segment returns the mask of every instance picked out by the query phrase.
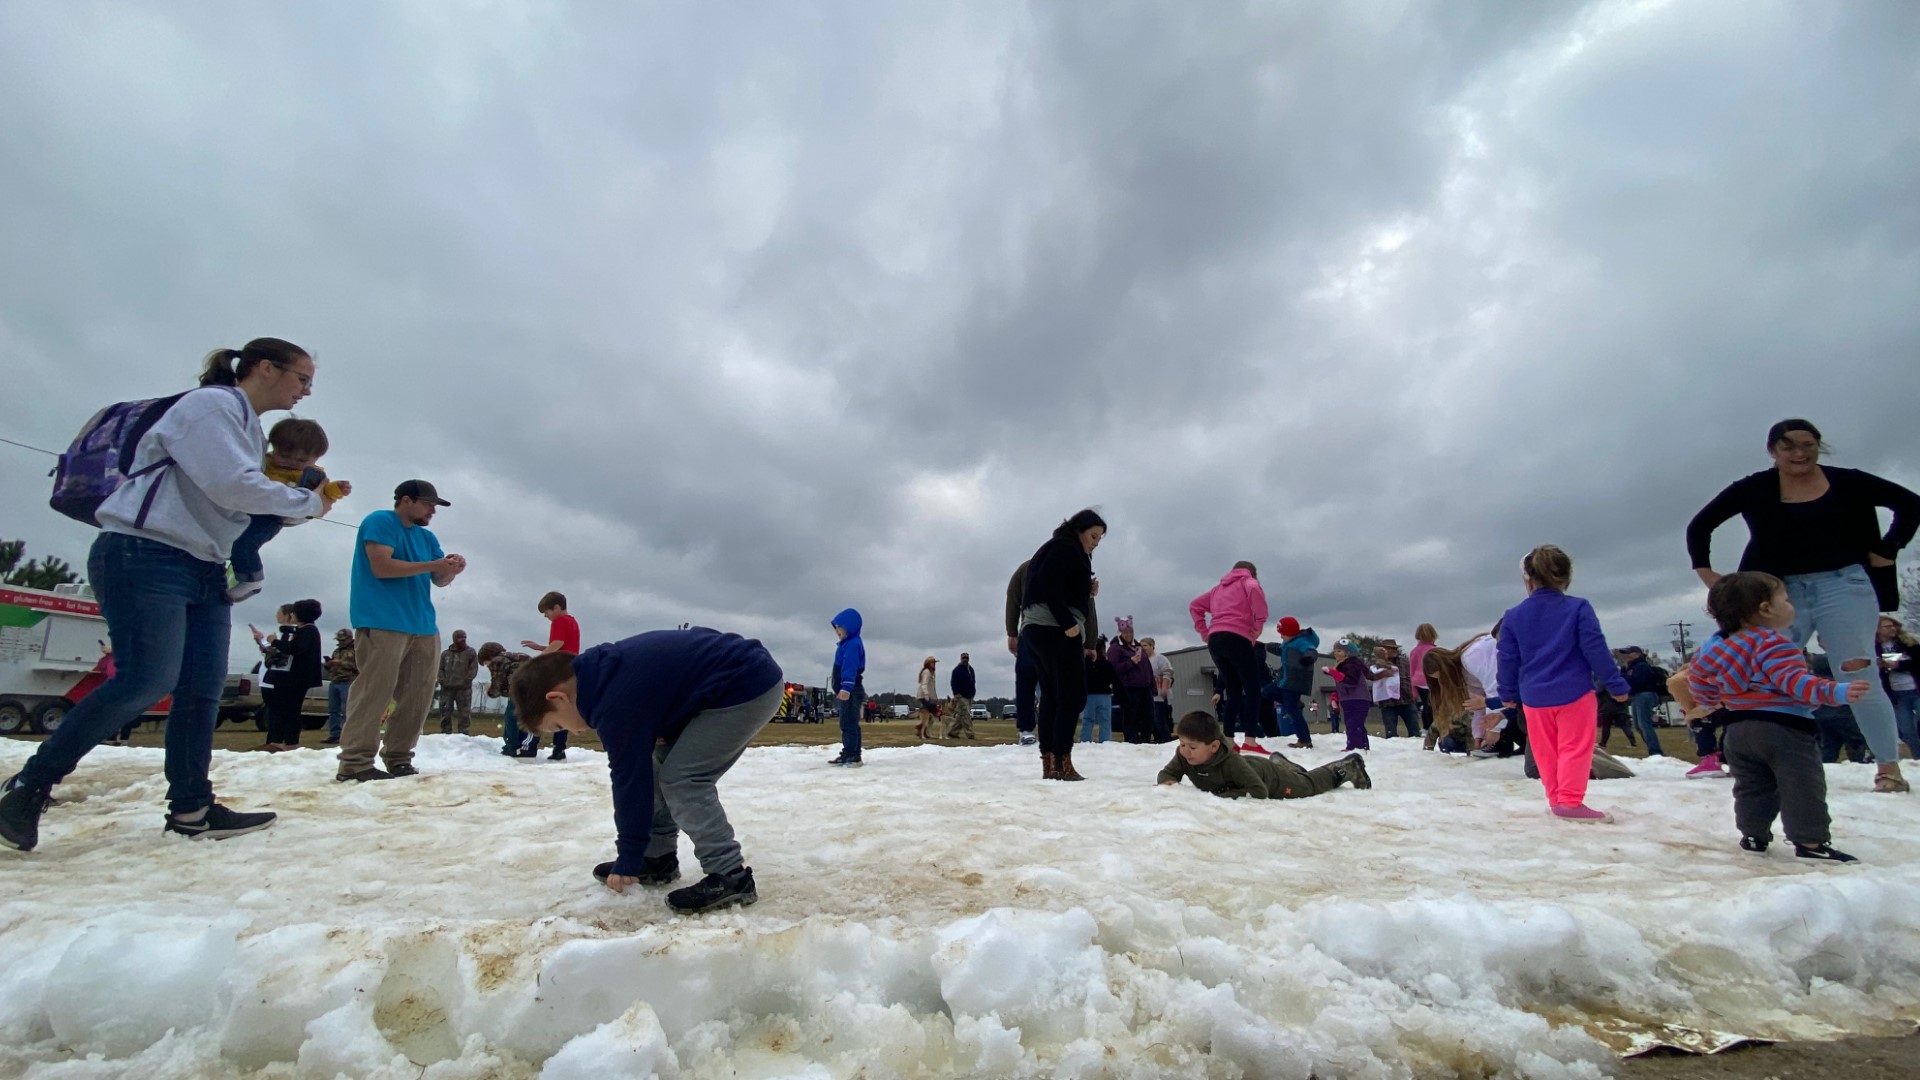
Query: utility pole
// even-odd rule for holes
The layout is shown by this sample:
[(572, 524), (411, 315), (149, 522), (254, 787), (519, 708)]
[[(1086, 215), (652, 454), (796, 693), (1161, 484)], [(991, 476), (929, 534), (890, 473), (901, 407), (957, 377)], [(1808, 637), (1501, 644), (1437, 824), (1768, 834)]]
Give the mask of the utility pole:
[(1691, 650), (1688, 635), (1691, 624), (1683, 621), (1667, 625), (1675, 631), (1675, 636), (1672, 640), (1672, 644), (1678, 650), (1683, 666), (1691, 661)]

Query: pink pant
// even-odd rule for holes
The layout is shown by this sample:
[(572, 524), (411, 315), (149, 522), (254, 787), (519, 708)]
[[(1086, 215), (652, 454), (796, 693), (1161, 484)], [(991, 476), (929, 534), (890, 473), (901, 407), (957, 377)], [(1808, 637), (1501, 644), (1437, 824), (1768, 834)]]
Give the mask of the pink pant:
[(1597, 730), (1597, 697), (1590, 692), (1572, 703), (1554, 707), (1523, 706), (1528, 725), (1527, 736), (1550, 807), (1582, 806), (1591, 773)]

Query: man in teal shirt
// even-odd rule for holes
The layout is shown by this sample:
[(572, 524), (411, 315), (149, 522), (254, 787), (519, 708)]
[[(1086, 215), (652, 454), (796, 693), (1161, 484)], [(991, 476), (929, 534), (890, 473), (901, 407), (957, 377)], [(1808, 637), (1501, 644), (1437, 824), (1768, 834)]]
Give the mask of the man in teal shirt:
[[(467, 566), (461, 555), (444, 553), (435, 535), (426, 528), (439, 506), (450, 506), (426, 480), (408, 480), (395, 489), (395, 509), (370, 513), (359, 527), (351, 574), (350, 608), (359, 672), (349, 691), (346, 721), (341, 733), (337, 781), (363, 782), (418, 774), (411, 762), (437, 681), (440, 644), (430, 587), (449, 585)], [(382, 746), (381, 726), (390, 702), (394, 706)], [(373, 765), (376, 754), (386, 763), (385, 771)]]

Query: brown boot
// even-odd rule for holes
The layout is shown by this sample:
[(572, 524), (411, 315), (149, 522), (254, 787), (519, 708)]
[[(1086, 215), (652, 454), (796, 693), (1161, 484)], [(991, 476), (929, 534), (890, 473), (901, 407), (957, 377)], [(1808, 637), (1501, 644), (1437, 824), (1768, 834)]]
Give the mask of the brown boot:
[(1059, 778), (1055, 755), (1043, 751), (1041, 755), (1043, 766), (1042, 780), (1054, 780)]
[(1071, 762), (1071, 750), (1058, 755), (1056, 778), (1063, 781), (1080, 781), (1086, 778), (1076, 772)]

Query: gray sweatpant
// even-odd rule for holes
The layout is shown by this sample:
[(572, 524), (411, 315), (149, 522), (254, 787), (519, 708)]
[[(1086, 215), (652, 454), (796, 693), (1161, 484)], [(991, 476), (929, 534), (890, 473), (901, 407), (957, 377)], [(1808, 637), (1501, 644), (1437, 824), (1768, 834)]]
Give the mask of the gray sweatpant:
[(735, 763), (754, 736), (772, 720), (784, 697), (784, 685), (777, 685), (767, 693), (742, 705), (696, 713), (672, 744), (655, 747), (654, 808), (652, 827), (646, 854), (651, 859), (677, 852), (679, 834), (683, 831), (694, 841), (696, 858), (705, 874), (728, 874), (744, 866), (740, 847), (717, 794), (717, 782)]
[(1771, 840), (1774, 818), (1782, 817), (1783, 831), (1790, 842), (1807, 847), (1829, 843), (1831, 821), (1826, 802), (1826, 781), (1816, 736), (1770, 720), (1748, 719), (1726, 724), (1721, 751), (1732, 773), (1735, 819), (1742, 835)]

